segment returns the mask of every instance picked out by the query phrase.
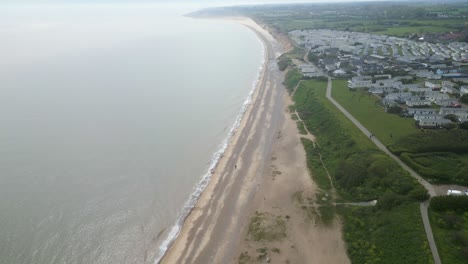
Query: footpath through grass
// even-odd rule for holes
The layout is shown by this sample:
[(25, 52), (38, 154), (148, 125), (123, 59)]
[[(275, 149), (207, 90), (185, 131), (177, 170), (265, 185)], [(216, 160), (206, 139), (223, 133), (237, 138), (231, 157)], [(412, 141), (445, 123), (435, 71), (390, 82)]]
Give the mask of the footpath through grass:
[(332, 97), (339, 103), (363, 125), (380, 140), (383, 144), (387, 146), (396, 142), (400, 138), (411, 134), (420, 133), (420, 130), (415, 126), (415, 122), (413, 118), (403, 118), (397, 115), (386, 113), (384, 108), (378, 105), (379, 98), (366, 91), (362, 90), (351, 91), (347, 86), (347, 80), (334, 80), (332, 87)]
[(349, 255), (353, 263), (432, 263), (432, 257), (427, 242), (419, 210), (419, 201), (424, 200), (428, 197), (426, 190), (394, 161), (377, 149), (371, 141), (325, 98), (326, 81), (304, 80), (299, 86), (294, 96), (295, 108), (308, 130), (316, 136), (319, 147), (314, 148), (310, 141), (303, 140), (307, 156), (307, 162), (311, 173), (321, 189), (325, 191), (330, 188), (330, 183), (326, 181), (325, 174), (319, 162), (319, 153), (332, 177), (332, 180), (341, 199), (348, 201), (359, 201), (378, 200), (377, 206), (369, 207), (352, 207), (337, 208), (344, 221), (345, 239), (347, 243)]

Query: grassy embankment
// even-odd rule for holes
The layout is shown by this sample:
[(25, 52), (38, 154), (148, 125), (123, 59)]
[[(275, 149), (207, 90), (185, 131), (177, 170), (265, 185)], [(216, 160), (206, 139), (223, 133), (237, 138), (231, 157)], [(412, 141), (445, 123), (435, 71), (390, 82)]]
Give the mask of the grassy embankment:
[(433, 232), (441, 259), (442, 263), (458, 264), (467, 263), (468, 261), (468, 197), (464, 196), (459, 197), (449, 196), (432, 198), (429, 214)]
[[(353, 263), (431, 263), (432, 259), (427, 243), (419, 211), (418, 201), (427, 198), (427, 192), (391, 159), (381, 152), (343, 115), (325, 98), (326, 82), (320, 81), (308, 80), (302, 82), (294, 96), (295, 108), (308, 129), (316, 136), (319, 146), (314, 148), (313, 143), (306, 139), (302, 139), (307, 155), (307, 162), (314, 180), (322, 190), (318, 198), (329, 197), (332, 192), (332, 182), (335, 186), (341, 201), (365, 201), (378, 199), (377, 206), (371, 207), (339, 206), (335, 209), (343, 216), (345, 237), (348, 247), (348, 253)], [(333, 217), (334, 210), (331, 205), (322, 203), (323, 210), (328, 218)], [(320, 156), (332, 177), (331, 183), (328, 178), (326, 171), (321, 165)]]
[(400, 156), (400, 158), (422, 176), (434, 183), (454, 183), (468, 186), (468, 131), (459, 129), (453, 130), (428, 130), (421, 132), (414, 124), (414, 118), (403, 118), (393, 114), (386, 113), (383, 108), (377, 105), (378, 98), (364, 90), (350, 91), (347, 87), (345, 81), (337, 80), (333, 82), (333, 91), (332, 96), (383, 143), (388, 146), (390, 151)]

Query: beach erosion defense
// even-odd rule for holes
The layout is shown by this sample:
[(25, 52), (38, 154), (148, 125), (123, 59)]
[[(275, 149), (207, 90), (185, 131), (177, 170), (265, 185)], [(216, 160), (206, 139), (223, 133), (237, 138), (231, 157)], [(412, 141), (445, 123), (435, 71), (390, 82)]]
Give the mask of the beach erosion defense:
[(260, 64), (255, 80), (252, 84), (252, 87), (243, 103), (242, 107), (239, 113), (236, 117), (227, 135), (220, 145), (218, 149), (213, 155), (207, 170), (199, 182), (195, 187), (189, 198), (184, 205), (177, 218), (175, 223), (171, 228), (166, 238), (159, 247), (159, 253), (153, 263), (161, 263), (170, 248), (178, 238), (188, 218), (193, 211), (200, 199), (202, 195), (211, 196), (206, 189), (216, 175), (217, 170), (221, 160), (232, 145), (237, 143), (238, 139), (235, 138), (237, 132), (242, 129), (246, 124), (246, 113), (251, 110), (252, 102), (258, 99), (258, 88), (264, 83), (265, 73), (268, 64), (274, 54), (269, 54), (265, 39), (260, 36), (266, 32), (259, 32), (260, 26), (250, 19), (241, 17), (239, 18), (221, 18), (224, 20), (229, 20), (242, 25), (255, 32), (262, 44), (263, 59)]

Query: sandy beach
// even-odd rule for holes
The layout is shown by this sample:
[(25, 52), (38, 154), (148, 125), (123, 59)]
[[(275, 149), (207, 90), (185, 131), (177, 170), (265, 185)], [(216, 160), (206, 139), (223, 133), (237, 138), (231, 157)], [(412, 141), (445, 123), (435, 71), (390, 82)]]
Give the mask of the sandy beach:
[[(216, 168), (210, 182), (186, 220), (179, 235), (164, 256), (161, 263), (238, 263), (240, 254), (251, 256), (251, 260), (245, 263), (263, 262), (267, 257), (271, 263), (349, 263), (341, 233), (341, 225), (338, 220), (331, 227), (322, 227), (309, 219), (295, 197), (299, 195), (314, 198), (316, 187), (307, 170), (305, 155), (295, 123), (290, 117), (286, 107), (292, 103), (282, 84), (284, 76), (277, 68), (275, 59), (288, 48), (283, 41), (279, 42), (264, 29), (249, 18), (228, 18), (250, 28), (259, 36), (265, 47), (265, 63), (250, 105), (244, 115), (241, 123), (233, 137), (231, 142)], [(248, 229), (251, 218), (259, 212), (264, 215), (284, 219), (286, 236), (280, 239), (269, 241), (256, 241), (249, 238)], [(266, 255), (258, 259), (258, 248), (266, 248)]]

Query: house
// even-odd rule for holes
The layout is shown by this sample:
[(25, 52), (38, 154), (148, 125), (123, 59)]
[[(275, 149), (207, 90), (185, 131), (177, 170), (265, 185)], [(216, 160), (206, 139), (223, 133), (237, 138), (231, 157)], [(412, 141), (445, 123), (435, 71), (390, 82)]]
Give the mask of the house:
[(441, 74), (445, 74), (462, 73), (461, 68), (457, 67), (448, 67), (446, 68), (441, 69), (439, 68), (436, 72), (436, 74), (443, 75)]
[(429, 106), (431, 105), (431, 101), (425, 99), (419, 100), (410, 100), (406, 101), (406, 105), (410, 107), (419, 106)]
[(407, 108), (406, 110), (407, 116), (414, 116), (416, 114), (432, 114), (432, 115), (437, 113), (437, 110), (432, 108)]
[(441, 109), (440, 107), (439, 114), (446, 116), (444, 115), (452, 114), (456, 115), (459, 119), (467, 119), (468, 117), (468, 108), (456, 108), (442, 107)]
[(447, 119), (425, 119), (417, 121), (417, 125), (422, 128), (438, 128), (443, 126), (444, 125), (451, 123), (451, 121)]
[[(390, 93), (385, 96), (386, 99), (393, 100), (401, 100), (403, 98), (408, 99), (406, 98), (412, 97), (412, 93), (404, 92), (400, 92), (396, 93)], [(405, 102), (407, 101), (405, 100), (404, 100)]]
[(341, 76), (346, 75), (346, 73), (343, 69), (340, 69), (333, 71), (333, 75), (336, 76)]
[(428, 81), (425, 82), (425, 87), (433, 89), (439, 89), (442, 87), (440, 86), (442, 85), (438, 84)]
[(460, 91), (457, 89), (453, 87), (447, 86), (442, 86), (441, 90), (440, 91), (440, 92), (454, 95), (455, 94), (460, 94)]
[(446, 99), (439, 99), (435, 100), (435, 104), (444, 107), (452, 107), (458, 104), (458, 100), (454, 98), (448, 98)]
[(442, 81), (442, 86), (444, 87), (445, 86), (454, 87), (455, 85), (456, 84), (449, 81)]
[(463, 94), (461, 95), (468, 93), (468, 86), (461, 86), (460, 89), (460, 94)]
[(425, 95), (425, 99), (431, 101), (431, 102), (435, 102), (437, 100), (448, 99), (450, 98), (449, 95), (442, 93), (437, 92), (435, 93), (426, 93)]
[(355, 76), (350, 79), (352, 80), (348, 80), (348, 87), (352, 89), (357, 88), (366, 88), (371, 86), (372, 84), (372, 77), (370, 76)]
[(415, 114), (414, 117), (415, 121), (426, 120), (443, 119), (443, 115), (437, 114)]
[(375, 73), (379, 73), (383, 72), (384, 68), (382, 65), (378, 64), (363, 64), (360, 66), (358, 66), (359, 72), (363, 74)]

